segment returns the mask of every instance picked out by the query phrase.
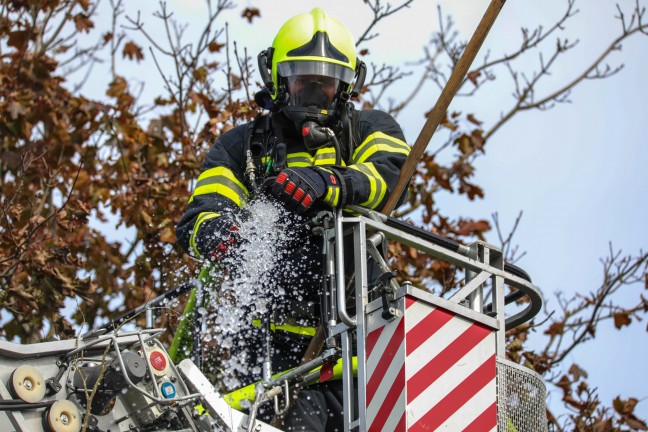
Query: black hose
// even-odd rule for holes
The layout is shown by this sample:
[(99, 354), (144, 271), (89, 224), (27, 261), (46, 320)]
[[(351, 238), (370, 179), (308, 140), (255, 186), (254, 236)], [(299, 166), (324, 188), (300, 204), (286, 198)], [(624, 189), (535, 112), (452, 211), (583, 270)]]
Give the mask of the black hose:
[(94, 333), (101, 330), (109, 331), (113, 331), (122, 323), (134, 317), (149, 308), (163, 302), (163, 301), (176, 298), (188, 291), (196, 287), (195, 281), (190, 281), (184, 283), (173, 289), (134, 309), (92, 331)]
[(457, 242), (433, 233), (414, 226), (403, 221), (390, 217), (388, 217), (386, 225), (394, 227), (408, 233), (419, 237), (425, 240), (449, 250), (456, 252), (458, 251), (461, 245)]
[[(410, 234), (417, 236), (434, 244), (450, 250), (454, 252), (458, 251), (461, 245), (457, 242), (417, 227), (400, 220), (388, 216), (386, 224)], [(531, 279), (527, 272), (519, 267), (509, 263), (504, 263), (504, 271), (505, 271), (521, 278), (531, 283)], [(517, 290), (506, 295), (504, 300), (506, 305), (518, 300), (524, 296), (524, 291)], [(490, 313), (493, 308), (492, 304), (489, 304), (484, 307), (484, 313)]]
[(339, 142), (334, 132), (330, 129), (327, 130), (329, 131), (326, 131), (331, 138), (333, 142), (333, 145), (335, 150), (336, 160), (335, 165), (337, 166), (341, 166), (341, 151)]
[(9, 399), (11, 400), (4, 400), (0, 401), (0, 411), (13, 411), (33, 409), (43, 408), (47, 408), (54, 404), (57, 400), (46, 401), (34, 403), (26, 403), (21, 400)]

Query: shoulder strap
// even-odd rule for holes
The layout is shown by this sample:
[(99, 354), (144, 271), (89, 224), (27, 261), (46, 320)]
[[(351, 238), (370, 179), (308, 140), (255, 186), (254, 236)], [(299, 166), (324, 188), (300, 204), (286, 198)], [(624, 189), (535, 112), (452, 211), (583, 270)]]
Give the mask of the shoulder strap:
[(354, 151), (360, 144), (360, 139), (358, 125), (358, 117), (355, 112), (353, 104), (347, 103), (341, 115), (342, 128), (343, 132), (342, 141), (343, 144), (341, 149), (342, 153), (342, 157), (346, 164), (349, 165)]

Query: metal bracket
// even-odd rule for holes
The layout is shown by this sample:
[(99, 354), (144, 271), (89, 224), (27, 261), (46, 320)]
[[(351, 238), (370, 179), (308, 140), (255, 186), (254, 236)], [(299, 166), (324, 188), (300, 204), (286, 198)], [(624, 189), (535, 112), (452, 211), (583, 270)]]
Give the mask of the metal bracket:
[(381, 295), (383, 308), (382, 315), (383, 319), (389, 320), (393, 317), (402, 315), (402, 313), (396, 308), (389, 305), (394, 301), (394, 291), (391, 285), (391, 280), (395, 278), (396, 273), (395, 271), (383, 272), (378, 278), (378, 281), (381, 285)]
[[(285, 403), (283, 409), (280, 409), (279, 394), (282, 392), (278, 392), (274, 396), (274, 408), (276, 416), (282, 416), (287, 412), (290, 407), (289, 382), (286, 379), (283, 383), (283, 391)], [(278, 388), (280, 387), (275, 387)]]

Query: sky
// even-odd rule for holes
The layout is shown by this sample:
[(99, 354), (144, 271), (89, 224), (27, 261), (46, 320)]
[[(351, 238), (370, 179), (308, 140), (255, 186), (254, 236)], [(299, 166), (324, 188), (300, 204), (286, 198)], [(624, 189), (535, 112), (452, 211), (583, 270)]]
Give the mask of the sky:
[[(497, 211), (505, 229), (511, 228), (519, 212), (524, 213), (514, 241), (526, 255), (517, 264), (528, 272), (546, 296), (550, 308), (555, 304), (554, 293), (560, 291), (570, 295), (587, 292), (597, 287), (601, 280), (600, 258), (608, 254), (609, 243), (627, 254), (635, 254), (648, 247), (646, 188), (648, 184), (647, 108), (645, 101), (648, 90), (644, 74), (648, 67), (648, 36), (638, 35), (625, 42), (622, 51), (610, 57), (611, 65), (626, 64), (621, 72), (603, 81), (586, 81), (570, 95), (571, 103), (559, 105), (548, 111), (525, 111), (504, 127), (487, 143), (487, 155), (478, 160), (475, 182), (486, 190), (484, 199), (470, 202), (465, 198), (447, 194), (438, 197), (438, 206), (448, 215), (489, 219)], [(619, 394), (623, 397), (636, 396), (641, 400), (635, 411), (641, 418), (648, 418), (648, 376), (643, 370), (646, 354), (646, 325), (638, 322), (619, 334), (610, 322), (600, 325), (596, 340), (573, 354), (565, 364), (576, 362), (586, 369), (602, 400), (608, 403)], [(380, 36), (367, 44), (370, 52), (369, 60), (396, 64), (420, 58), (422, 46), (438, 27), (437, 5), (453, 17), (463, 39), (470, 36), (488, 5), (488, 0), (416, 0), (411, 7), (394, 15), (376, 29)], [(306, 0), (248, 1), (224, 16), (230, 26), (230, 38), (235, 37), (253, 56), (270, 45), (278, 28), (288, 17), (320, 6), (343, 22), (357, 36), (371, 22), (372, 16), (361, 0), (329, 2)], [(561, 34), (573, 41), (579, 39), (578, 46), (553, 69), (551, 78), (538, 91), (548, 91), (580, 74), (583, 65), (591, 63), (620, 31), (615, 3), (601, 0), (579, 0), (576, 5), (580, 10)], [(507, 2), (486, 41), (477, 61), (489, 50), (494, 55), (513, 51), (519, 42), (520, 26), (550, 25), (562, 14), (567, 0), (517, 0)], [(488, 89), (481, 98), (455, 99), (449, 109), (477, 113), (487, 127), (498, 119), (502, 111), (513, 104), (510, 86), (497, 84)], [(423, 113), (431, 108), (439, 93), (439, 89), (430, 84), (421, 91), (408, 112), (398, 118), (409, 143), (413, 143), (424, 123)], [(204, 4), (203, 0), (168, 0), (168, 6), (180, 20), (202, 24)], [(241, 7), (254, 6), (261, 10), (262, 19), (250, 26), (239, 19)], [(626, 289), (624, 301), (636, 301), (643, 287), (633, 286)], [(528, 70), (538, 66), (538, 56), (529, 56)], [(620, 5), (628, 10), (635, 0), (620, 0)], [(498, 82), (506, 83), (506, 74), (502, 70)], [(498, 245), (497, 238), (492, 234), (486, 240)], [(432, 139), (430, 150), (441, 144), (438, 140)], [(142, 15), (145, 19), (152, 11), (143, 9)], [(142, 7), (157, 7), (157, 2), (151, 2)]]

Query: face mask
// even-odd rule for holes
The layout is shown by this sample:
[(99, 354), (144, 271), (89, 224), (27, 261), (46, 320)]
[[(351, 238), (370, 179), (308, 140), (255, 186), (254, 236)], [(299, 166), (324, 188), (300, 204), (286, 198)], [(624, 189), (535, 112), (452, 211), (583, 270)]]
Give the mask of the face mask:
[(329, 124), (334, 116), (337, 92), (339, 84), (339, 80), (333, 78), (315, 75), (301, 75), (286, 78), (289, 97), (288, 104), (284, 107), (283, 112), (293, 122), (295, 126), (302, 134), (305, 146), (310, 150), (316, 150), (330, 144), (330, 137), (320, 128)]
[(305, 107), (318, 108), (324, 110), (328, 110), (332, 109), (337, 91), (339, 80), (327, 77), (312, 75), (306, 76), (297, 76), (288, 78), (288, 91), (290, 95), (289, 105), (296, 107)]

